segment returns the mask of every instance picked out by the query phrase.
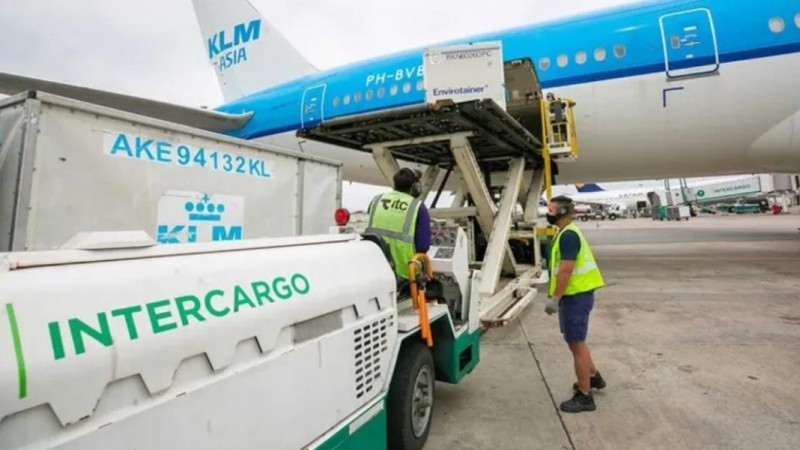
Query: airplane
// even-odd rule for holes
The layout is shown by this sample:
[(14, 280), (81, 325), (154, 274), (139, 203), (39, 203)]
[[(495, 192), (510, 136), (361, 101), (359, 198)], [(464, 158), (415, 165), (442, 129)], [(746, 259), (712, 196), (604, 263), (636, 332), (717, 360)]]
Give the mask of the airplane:
[(638, 206), (642, 201), (649, 205), (648, 193), (653, 192), (665, 191), (654, 187), (646, 188), (617, 189), (607, 190), (594, 183), (588, 184), (576, 184), (574, 192), (564, 192), (561, 194), (571, 198), (575, 203), (582, 204), (600, 204), (617, 207), (620, 211), (631, 210), (638, 210)]
[[(589, 212), (591, 205), (603, 205), (613, 208), (621, 214), (628, 210), (638, 210), (639, 202), (645, 202), (649, 205), (648, 193), (653, 192), (663, 193), (664, 190), (654, 186), (646, 187), (611, 189), (606, 189), (595, 183), (579, 183), (572, 185), (553, 186), (553, 196), (566, 196), (575, 202), (577, 212)], [(539, 209), (540, 215), (546, 214), (547, 208), (547, 200), (544, 194), (539, 199)]]
[[(800, 72), (800, 7), (796, 0), (668, 0), (646, 2), (435, 44), (435, 46), (500, 40), (505, 61), (530, 59), (543, 90), (576, 101), (576, 123), (581, 149), (579, 161), (559, 166), (558, 183), (573, 183), (589, 179), (597, 182), (758, 173), (800, 173), (800, 94), (795, 75)], [(323, 71), (316, 69), (246, 0), (193, 0), (209, 61), (216, 71), (226, 103), (213, 109), (189, 108), (54, 82), (0, 73), (0, 92), (11, 94), (27, 89), (39, 89), (205, 128), (245, 139), (256, 139), (343, 162), (343, 180), (383, 186), (386, 182), (370, 154), (297, 138), (297, 131), (339, 117), (425, 103), (422, 47)]]
[[(702, 198), (697, 198), (696, 193), (702, 191), (713, 192), (719, 190), (734, 192), (743, 192), (742, 189), (731, 189), (740, 187), (736, 183), (745, 184), (747, 193), (753, 194), (751, 186), (759, 190), (761, 184), (758, 180), (762, 178), (769, 180), (769, 176), (751, 176), (744, 176), (688, 179), (685, 184), (686, 190), (683, 194), (678, 186), (671, 187), (668, 194), (664, 185), (658, 186), (657, 182), (643, 183), (638, 187), (611, 189), (607, 189), (595, 183), (579, 183), (572, 186), (558, 186), (553, 191), (568, 197), (578, 204), (600, 204), (613, 207), (622, 212), (639, 210), (642, 206), (647, 207), (651, 206), (649, 194), (654, 193), (658, 195), (662, 204), (667, 204), (667, 199), (670, 195), (675, 202), (682, 203), (685, 195), (697, 202), (703, 202)], [(713, 196), (711, 200), (717, 200), (719, 196)], [(737, 199), (738, 194), (732, 196)]]

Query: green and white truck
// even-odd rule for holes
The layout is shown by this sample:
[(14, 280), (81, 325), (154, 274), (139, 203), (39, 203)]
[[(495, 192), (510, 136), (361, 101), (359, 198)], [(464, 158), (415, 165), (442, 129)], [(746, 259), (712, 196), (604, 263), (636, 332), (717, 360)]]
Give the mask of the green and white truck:
[[(479, 364), (480, 301), (477, 292), (479, 271), (470, 269), (466, 233), (456, 225), (441, 229), (429, 255), (439, 299), (417, 305), (399, 289), (385, 249), (369, 235), (325, 233), (339, 205), (339, 165), (288, 152), (41, 93), (0, 103), (0, 135), (8, 136), (0, 197), (0, 224), (6, 253), (0, 253), (0, 450), (13, 449), (422, 449), (431, 430), (436, 382), (459, 383)], [(199, 163), (200, 148), (209, 162), (211, 150), (255, 168), (242, 175)], [(151, 154), (138, 152), (149, 138)], [(227, 213), (236, 214), (236, 223), (224, 221)]]

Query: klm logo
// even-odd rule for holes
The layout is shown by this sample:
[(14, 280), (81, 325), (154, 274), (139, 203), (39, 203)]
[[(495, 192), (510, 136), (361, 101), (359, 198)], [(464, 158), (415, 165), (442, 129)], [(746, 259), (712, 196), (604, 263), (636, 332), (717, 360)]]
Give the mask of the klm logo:
[(242, 239), (243, 229), (242, 225), (233, 225), (227, 226), (221, 223), (226, 209), (225, 205), (221, 203), (216, 204), (211, 202), (209, 196), (205, 195), (199, 202), (187, 201), (184, 205), (184, 210), (186, 214), (186, 224), (170, 225), (162, 224), (158, 225), (158, 242), (163, 244), (193, 243), (198, 242), (198, 230), (205, 231), (206, 239), (210, 230), (210, 241), (229, 241)]
[(230, 35), (224, 30), (218, 32), (208, 39), (208, 50), (210, 59), (231, 49), (255, 40), (260, 39), (261, 19), (256, 19), (247, 24), (243, 23), (235, 25)]
[(218, 57), (218, 60), (214, 62), (223, 70), (247, 60), (247, 49), (245, 44), (260, 39), (261, 35), (261, 20), (257, 19), (246, 23), (241, 23), (234, 26), (232, 30), (223, 30), (216, 33), (208, 39), (208, 47), (209, 59), (213, 60)]

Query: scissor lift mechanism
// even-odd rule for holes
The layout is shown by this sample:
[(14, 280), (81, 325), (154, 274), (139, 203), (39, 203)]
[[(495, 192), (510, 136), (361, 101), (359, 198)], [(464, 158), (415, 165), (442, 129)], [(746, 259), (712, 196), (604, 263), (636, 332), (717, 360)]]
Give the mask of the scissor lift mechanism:
[[(448, 208), (433, 208), (430, 215), (435, 218), (456, 220), (474, 217), (487, 241), (487, 245), (480, 272), (481, 320), (485, 326), (502, 326), (509, 322), (531, 302), (536, 293), (534, 285), (542, 275), (539, 245), (535, 245), (534, 266), (518, 265), (509, 246), (514, 209), (520, 203), (525, 214), (514, 236), (536, 239), (536, 224), (539, 200), (545, 184), (546, 150), (541, 142), (492, 100), (488, 99), (458, 103), (446, 101), (433, 105), (425, 104), (351, 116), (325, 121), (313, 128), (300, 130), (297, 135), (309, 139), (371, 153), (390, 186), (399, 167), (398, 160), (423, 164), (428, 167), (422, 178), (423, 191), (419, 198), (426, 198), (431, 191), (441, 171), (446, 170), (440, 190), (444, 187), (452, 172), (457, 172), (460, 177), (452, 206)], [(492, 197), (485, 175), (507, 175), (499, 203)], [(499, 289), (503, 271), (517, 278)], [(464, 207), (468, 194), (473, 206)]]

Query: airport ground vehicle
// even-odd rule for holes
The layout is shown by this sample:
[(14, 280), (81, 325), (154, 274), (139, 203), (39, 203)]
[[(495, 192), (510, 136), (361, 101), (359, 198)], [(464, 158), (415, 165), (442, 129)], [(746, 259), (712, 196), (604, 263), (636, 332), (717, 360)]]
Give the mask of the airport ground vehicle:
[(0, 340), (0, 449), (31, 448), (194, 448), (347, 449), (384, 448), (388, 441), (401, 449), (421, 449), (430, 428), (436, 381), (459, 383), (479, 363), (478, 304), (473, 301), (474, 273), (467, 268), (464, 231), (453, 230), (453, 248), (438, 247), (432, 252), (453, 254), (453, 258), (433, 260), (458, 267), (451, 274), (464, 294), (456, 302), (412, 305), (410, 298), (398, 298), (393, 270), (379, 245), (354, 235), (322, 235), (217, 243), (158, 245), (141, 232), (88, 233), (77, 236), (64, 250), (2, 253), (0, 297), (5, 299), (0, 319)]
[(595, 220), (602, 221), (607, 220), (614, 221), (624, 216), (619, 205), (608, 205), (597, 203), (580, 205), (582, 207), (576, 209), (575, 218), (582, 221)]
[(726, 211), (730, 213), (741, 214), (745, 214), (749, 213), (754, 214), (764, 213), (768, 211), (768, 207), (765, 207), (760, 204), (756, 203), (737, 203), (732, 205), (728, 205), (725, 207)]
[[(0, 449), (33, 448), (350, 448), (401, 443), (400, 449), (420, 449), (430, 431), (435, 382), (459, 383), (479, 362), (480, 306), (476, 296), (480, 271), (471, 269), (465, 229), (454, 225), (440, 228), (434, 248), (414, 264), (426, 272), (418, 284), (400, 294), (385, 247), (373, 236), (326, 234), (340, 203), (340, 164), (252, 142), (248, 142), (40, 92), (30, 92), (0, 102), (0, 128), (3, 138), (1, 222), (6, 252), (0, 258)], [(245, 173), (236, 172), (239, 158)]]

